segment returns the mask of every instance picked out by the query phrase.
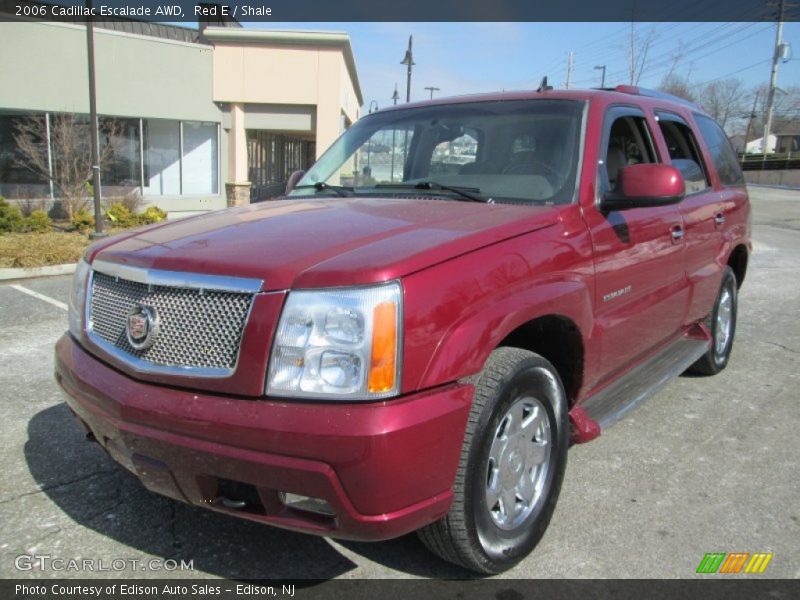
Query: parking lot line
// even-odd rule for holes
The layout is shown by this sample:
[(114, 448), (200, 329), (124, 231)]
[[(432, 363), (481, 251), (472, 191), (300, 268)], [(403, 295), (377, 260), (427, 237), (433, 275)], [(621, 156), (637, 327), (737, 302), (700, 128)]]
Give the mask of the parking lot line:
[(66, 311), (68, 308), (67, 304), (34, 291), (27, 288), (21, 285), (16, 284), (12, 284), (8, 286), (18, 291), (32, 296)]

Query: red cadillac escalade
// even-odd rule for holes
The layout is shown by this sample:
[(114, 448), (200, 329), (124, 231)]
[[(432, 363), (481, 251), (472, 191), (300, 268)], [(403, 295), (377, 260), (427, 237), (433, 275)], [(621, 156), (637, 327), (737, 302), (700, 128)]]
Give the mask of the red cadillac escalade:
[(284, 198), (143, 228), (93, 245), (77, 268), (70, 301), (69, 330), (56, 345), (56, 377), (79, 421), (104, 449), (151, 490), (184, 502), (295, 531), (356, 540), (383, 540), (417, 530), (426, 546), (447, 560), (486, 574), (506, 570), (528, 555), (544, 533), (556, 505), (570, 443), (588, 442), (631, 408), (685, 370), (711, 375), (726, 368), (736, 328), (737, 298), (751, 252), (749, 200), (736, 157), (721, 127), (697, 107), (670, 96), (633, 87), (588, 91), (555, 91), (545, 86), (538, 91), (452, 98), (386, 109), (360, 119), (305, 173), (293, 173)]

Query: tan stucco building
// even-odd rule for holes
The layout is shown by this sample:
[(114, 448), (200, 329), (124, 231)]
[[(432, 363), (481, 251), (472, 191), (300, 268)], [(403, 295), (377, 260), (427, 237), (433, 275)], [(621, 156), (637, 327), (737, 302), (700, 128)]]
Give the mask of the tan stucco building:
[[(172, 213), (190, 213), (277, 196), (292, 170), (306, 168), (358, 117), (362, 99), (353, 52), (346, 32), (260, 30), (237, 27), (206, 27), (199, 30), (151, 23), (117, 22), (97, 26), (95, 33), (98, 111), (102, 123), (116, 122), (113, 136), (101, 134), (101, 141), (114, 147), (114, 163), (103, 172), (104, 196), (134, 193)], [(0, 195), (11, 199), (58, 198), (50, 183), (21, 167), (15, 153), (15, 123), (32, 115), (43, 116), (48, 127), (64, 113), (86, 115), (89, 109), (85, 26), (73, 24), (21, 20), (0, 22), (0, 39), (4, 40), (3, 59), (0, 63)]]
[(269, 153), (268, 140), (256, 132), (275, 132), (298, 142), (309, 160), (318, 157), (359, 115), (359, 108), (363, 102), (348, 34), (332, 32), (271, 31), (223, 27), (203, 29), (203, 35), (213, 46), (213, 99), (222, 106), (224, 128), (229, 131), (228, 158), (229, 194), (237, 199), (259, 190), (260, 182), (250, 181), (259, 171), (258, 156), (260, 152)]

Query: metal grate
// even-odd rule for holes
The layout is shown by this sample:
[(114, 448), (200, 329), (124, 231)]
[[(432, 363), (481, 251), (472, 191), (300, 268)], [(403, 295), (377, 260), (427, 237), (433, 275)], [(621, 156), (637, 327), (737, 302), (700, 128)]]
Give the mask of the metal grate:
[[(253, 294), (144, 284), (94, 272), (91, 288), (90, 315), (91, 333), (131, 357), (157, 365), (186, 368), (224, 369), (232, 370), (236, 364), (242, 334), (252, 300)], [(152, 347), (136, 351), (127, 340), (126, 329), (129, 312), (139, 304), (150, 306), (157, 312), (160, 324), (158, 337)]]

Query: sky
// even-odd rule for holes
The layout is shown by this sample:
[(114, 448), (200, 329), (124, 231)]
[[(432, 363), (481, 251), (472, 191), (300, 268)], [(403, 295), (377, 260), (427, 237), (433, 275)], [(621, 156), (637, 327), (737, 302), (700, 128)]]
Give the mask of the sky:
[[(545, 74), (553, 87), (565, 87), (569, 51), (574, 52), (573, 87), (599, 87), (602, 73), (595, 66), (606, 65), (606, 85), (629, 84), (628, 60), (631, 35), (631, 23), (270, 23), (244, 23), (245, 27), (281, 29), (344, 31), (350, 36), (366, 107), (374, 99), (380, 107), (389, 105), (396, 82), (402, 102), (405, 98), (406, 67), (401, 65), (410, 35), (414, 36), (414, 67), (412, 83), (412, 100), (427, 99), (430, 95), (425, 86), (439, 87), (436, 96), (536, 88)], [(775, 40), (776, 23), (635, 23), (635, 33), (638, 38), (653, 37), (639, 86), (656, 87), (671, 69), (697, 86), (716, 78), (739, 77), (748, 88), (768, 83)], [(794, 47), (796, 57), (780, 65), (778, 87), (800, 85), (800, 23), (785, 23), (783, 39)]]

